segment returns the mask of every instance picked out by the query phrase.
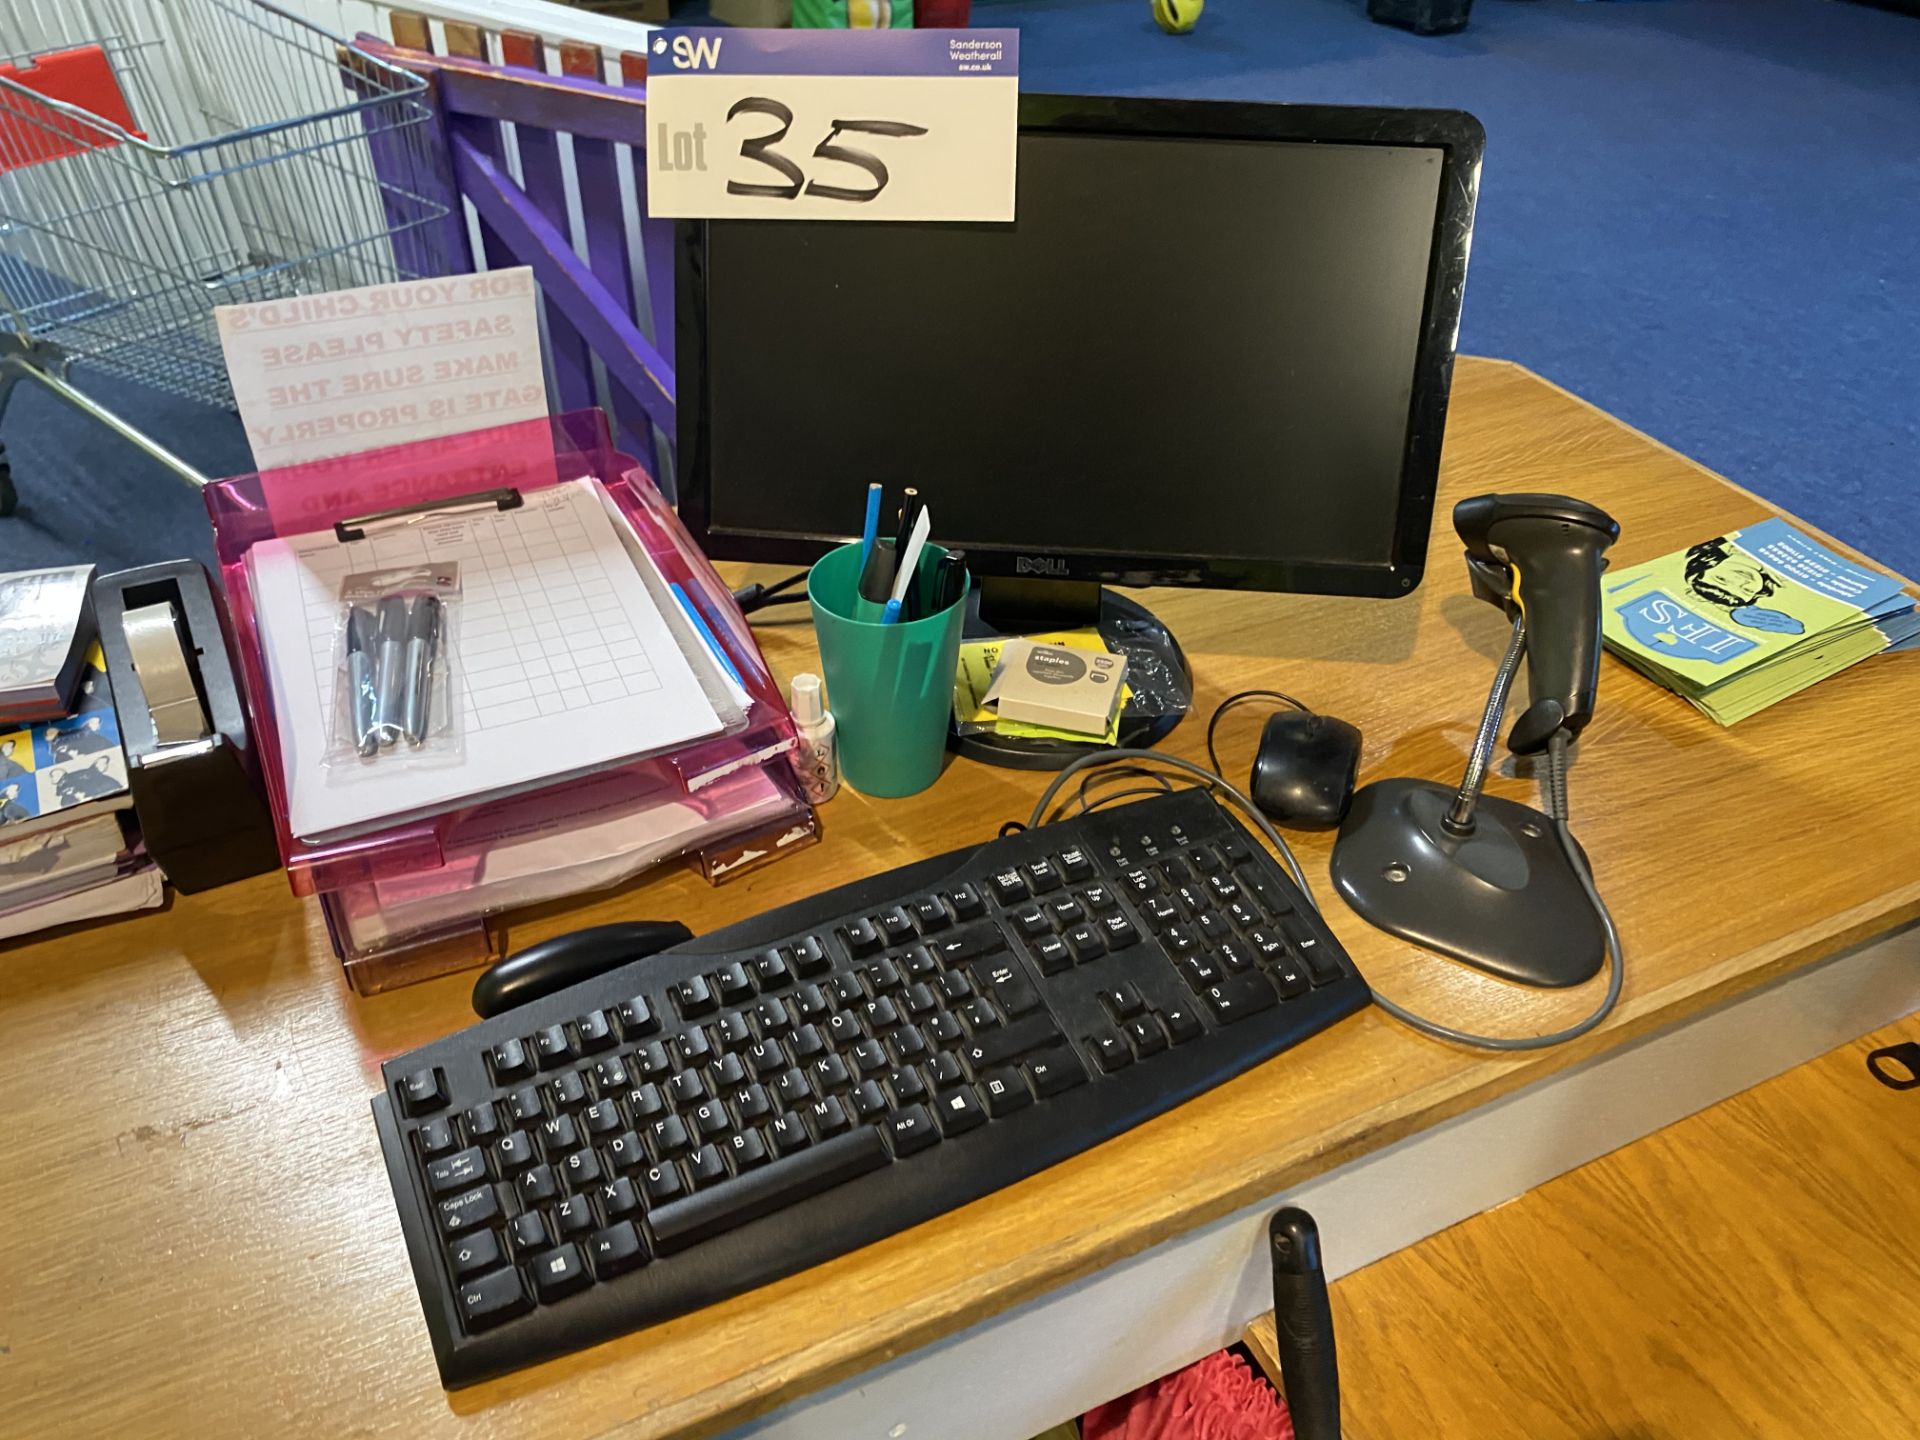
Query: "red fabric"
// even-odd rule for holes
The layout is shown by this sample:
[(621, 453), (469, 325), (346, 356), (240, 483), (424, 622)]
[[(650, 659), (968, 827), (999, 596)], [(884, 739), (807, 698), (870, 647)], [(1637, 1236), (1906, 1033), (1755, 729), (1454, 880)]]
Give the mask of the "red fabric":
[(1220, 1351), (1117, 1400), (1090, 1410), (1082, 1419), (1082, 1440), (1293, 1440), (1294, 1431), (1283, 1401), (1234, 1352)]
[(914, 0), (914, 24), (916, 28), (967, 28), (970, 22), (970, 0)]
[[(39, 56), (20, 65), (0, 64), (0, 76), (47, 98), (81, 107), (100, 119), (141, 138), (111, 65), (101, 46), (93, 45)], [(108, 133), (9, 93), (0, 102), (0, 172), (120, 143)]]

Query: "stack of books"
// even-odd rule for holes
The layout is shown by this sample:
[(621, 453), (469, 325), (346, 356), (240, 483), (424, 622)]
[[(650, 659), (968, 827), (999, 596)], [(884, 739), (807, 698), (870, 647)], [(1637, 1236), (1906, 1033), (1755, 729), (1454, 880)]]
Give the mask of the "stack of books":
[(1896, 579), (1851, 562), (1776, 517), (1637, 566), (1609, 572), (1604, 578), (1603, 635), (1606, 647), (1630, 666), (1678, 694), (1717, 722), (1728, 727), (1876, 654), (1920, 644), (1920, 610)]
[(163, 878), (143, 849), (132, 815), (125, 756), (89, 600), (92, 567), (0, 576), (0, 731), (0, 941), (65, 923), (159, 906), (163, 898)]

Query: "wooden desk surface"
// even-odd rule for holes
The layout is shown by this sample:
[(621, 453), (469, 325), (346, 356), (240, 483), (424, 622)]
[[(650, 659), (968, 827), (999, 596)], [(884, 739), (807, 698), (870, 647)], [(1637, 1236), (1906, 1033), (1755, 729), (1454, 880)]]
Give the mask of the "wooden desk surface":
[[(1920, 709), (1920, 664), (1882, 657), (1729, 733), (1607, 660), (1598, 715), (1572, 771), (1573, 818), (1626, 938), (1625, 998), (1609, 1024), (1569, 1047), (1519, 1058), (1466, 1053), (1409, 1034), (1372, 1010), (1129, 1135), (929, 1225), (700, 1313), (454, 1396), (440, 1391), (367, 1107), (382, 1060), (467, 1023), (468, 978), (454, 977), (362, 1002), (342, 985), (316, 914), (273, 876), (173, 902), (168, 912), (0, 951), (0, 1111), (9, 1117), (0, 1182), (0, 1434), (270, 1433), (292, 1416), (335, 1435), (705, 1436), (979, 1320), (1377, 1147), (1920, 915), (1920, 829), (1891, 719)], [(1465, 360), (1459, 367), (1428, 580), (1402, 602), (1196, 592), (1151, 595), (1194, 661), (1197, 713), (1169, 741), (1172, 752), (1199, 758), (1206, 714), (1230, 690), (1277, 685), (1362, 726), (1365, 777), (1458, 774), (1507, 626), (1497, 611), (1469, 597), (1447, 515), (1454, 500), (1485, 489), (1571, 491), (1605, 506), (1624, 525), (1616, 560), (1630, 563), (1762, 517), (1762, 504), (1517, 366)], [(622, 916), (682, 917), (698, 931), (975, 837), (1029, 811), (1040, 777), (955, 763), (925, 795), (888, 803), (844, 793), (824, 809), (825, 843), (719, 891), (677, 872), (515, 926), (515, 943)], [(1526, 992), (1410, 949), (1329, 902), (1331, 924), (1379, 991), (1481, 1029), (1540, 1030), (1585, 1013), (1594, 991)], [(790, 621), (761, 631), (776, 674), (808, 663), (811, 627)], [(1242, 766), (1259, 722), (1251, 713), (1222, 726), (1223, 753)], [(1309, 836), (1298, 849), (1324, 899), (1328, 840)], [(1507, 763), (1491, 782), (1496, 793), (1538, 799)]]
[[(1920, 1092), (1894, 1092), (1869, 1076), (1864, 1057), (1879, 1046), (1920, 1039), (1920, 1019), (1911, 1018), (1802, 1065), (1346, 1277), (1330, 1287), (1342, 1372), (1344, 1434), (1355, 1440), (1429, 1434), (1486, 1440), (1731, 1439), (1767, 1435), (1833, 1435), (1855, 1440), (1907, 1440), (1920, 1415), (1920, 1146)], [(1247, 1342), (1271, 1377), (1279, 1375), (1270, 1313), (1248, 1327)]]

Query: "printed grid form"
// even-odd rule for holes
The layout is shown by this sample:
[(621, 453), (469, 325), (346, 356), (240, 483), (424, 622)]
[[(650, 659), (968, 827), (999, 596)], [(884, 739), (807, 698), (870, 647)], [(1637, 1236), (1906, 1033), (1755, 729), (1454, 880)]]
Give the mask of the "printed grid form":
[(495, 728), (655, 692), (661, 685), (644, 646), (621, 610), (599, 553), (562, 494), (551, 491), (521, 508), (442, 528), (429, 524), (375, 534), (362, 541), (309, 553), (300, 574), (319, 693), (331, 697), (338, 679), (332, 661), (341, 581), (348, 574), (452, 559), (459, 563), (461, 590), (456, 646), (466, 732)]

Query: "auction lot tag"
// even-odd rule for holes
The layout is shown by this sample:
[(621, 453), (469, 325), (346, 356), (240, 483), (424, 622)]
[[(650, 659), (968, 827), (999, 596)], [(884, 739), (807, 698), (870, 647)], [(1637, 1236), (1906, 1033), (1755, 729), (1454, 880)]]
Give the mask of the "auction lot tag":
[(647, 206), (651, 215), (673, 218), (937, 221), (1012, 221), (1015, 213), (1015, 162), (1018, 114), (1017, 30), (789, 30), (785, 29), (662, 29), (650, 40), (647, 93)]

